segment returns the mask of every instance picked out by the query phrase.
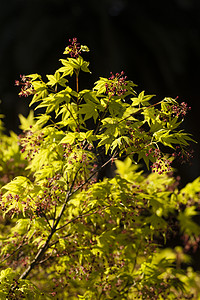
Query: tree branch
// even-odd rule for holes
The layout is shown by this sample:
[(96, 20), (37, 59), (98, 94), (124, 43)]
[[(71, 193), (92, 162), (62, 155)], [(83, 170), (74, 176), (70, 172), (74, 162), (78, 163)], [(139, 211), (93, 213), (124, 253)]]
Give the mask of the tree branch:
[[(101, 167), (96, 170), (93, 173), (87, 180), (76, 189), (72, 192), (75, 182), (77, 176), (80, 169), (76, 172), (74, 179), (72, 183), (69, 191), (66, 196), (65, 200), (59, 215), (51, 228), (51, 231), (44, 245), (40, 249), (36, 255), (34, 259), (30, 264), (26, 270), (21, 274), (20, 279), (24, 279), (28, 276), (31, 271), (40, 261), (46, 251), (49, 247), (49, 244), (55, 232), (58, 230), (57, 227), (65, 210), (67, 204), (71, 196), (78, 191), (98, 172), (111, 161), (112, 161), (116, 158), (115, 157), (111, 157), (108, 161), (104, 163)], [(80, 216), (79, 216), (75, 218), (74, 219), (74, 220), (80, 218)], [(58, 228), (61, 229), (62, 227)]]
[(40, 250), (39, 250), (34, 259), (28, 267), (22, 274), (20, 277), (20, 279), (25, 279), (29, 274), (33, 268), (37, 265), (48, 248), (49, 247), (49, 243), (52, 237), (56, 231), (56, 229), (65, 210), (67, 203), (68, 202), (70, 197), (73, 193), (72, 194), (72, 190), (74, 186), (77, 175), (79, 171), (80, 170), (78, 170), (75, 175), (74, 179), (72, 183), (69, 191), (66, 196), (65, 200), (59, 215), (54, 225), (51, 229), (51, 231), (45, 243)]

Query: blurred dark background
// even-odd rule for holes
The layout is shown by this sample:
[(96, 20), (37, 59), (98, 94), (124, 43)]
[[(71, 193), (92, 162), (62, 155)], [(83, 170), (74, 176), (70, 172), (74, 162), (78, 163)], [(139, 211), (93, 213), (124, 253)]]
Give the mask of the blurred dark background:
[[(174, 97), (179, 96), (179, 100), (187, 102), (192, 109), (186, 118), (184, 126), (187, 132), (191, 132), (196, 140), (200, 142), (199, 110), (200, 52), (200, 0), (144, 1), (124, 0), (9, 0), (1, 2), (0, 15), (0, 97), (1, 101), (0, 108), (2, 113), (6, 115), (5, 122), (7, 129), (16, 131), (19, 123), (17, 115), (21, 113), (27, 116), (29, 99), (18, 97), (19, 88), (14, 86), (15, 79), (19, 79), (20, 74), (38, 73), (42, 75), (51, 74), (61, 65), (58, 60), (64, 57), (63, 52), (68, 43), (69, 38), (77, 37), (81, 44), (87, 45), (92, 50), (84, 55), (85, 59), (91, 62), (90, 68), (93, 75), (86, 74), (81, 78), (82, 88), (92, 88), (93, 82), (97, 80), (99, 76), (109, 76), (110, 71), (117, 72), (124, 70), (131, 80), (147, 93), (156, 94), (158, 99), (168, 96)], [(182, 184), (192, 180), (200, 175), (200, 144), (193, 146), (195, 152), (192, 165), (178, 165), (178, 172), (182, 178)]]

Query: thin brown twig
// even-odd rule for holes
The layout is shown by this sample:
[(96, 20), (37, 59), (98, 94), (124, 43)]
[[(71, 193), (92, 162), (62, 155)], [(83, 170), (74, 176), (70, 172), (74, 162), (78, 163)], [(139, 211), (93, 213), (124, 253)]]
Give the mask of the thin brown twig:
[(57, 227), (65, 210), (67, 204), (71, 196), (82, 188), (96, 173), (110, 162), (117, 158), (114, 157), (113, 155), (108, 161), (104, 163), (101, 167), (94, 171), (92, 175), (82, 184), (78, 187), (72, 192), (75, 182), (77, 176), (80, 169), (76, 172), (74, 179), (72, 183), (69, 191), (66, 196), (64, 203), (60, 212), (60, 213), (51, 229), (51, 231), (46, 241), (42, 247), (43, 248), (40, 248), (34, 259), (30, 264), (26, 270), (21, 274), (20, 279), (24, 279), (28, 276), (31, 271), (39, 262), (46, 251), (49, 247), (49, 243), (50, 243), (52, 237), (57, 230)]

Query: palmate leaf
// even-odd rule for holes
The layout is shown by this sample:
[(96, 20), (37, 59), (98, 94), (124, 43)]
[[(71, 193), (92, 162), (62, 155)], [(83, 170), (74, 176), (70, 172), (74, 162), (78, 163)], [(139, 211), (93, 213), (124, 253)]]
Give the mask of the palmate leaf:
[(33, 158), (29, 165), (27, 166), (27, 170), (29, 170), (29, 169), (33, 172), (34, 172), (41, 169), (44, 165), (48, 165), (49, 163), (50, 149), (46, 148), (48, 149), (44, 148), (46, 149), (41, 149)]
[(164, 103), (166, 103), (176, 105), (177, 103), (177, 101), (173, 98), (169, 97), (165, 97), (162, 101)]
[(116, 139), (112, 142), (111, 146), (112, 152), (111, 150), (112, 154), (116, 147), (118, 147), (120, 149), (122, 145), (123, 142), (122, 137), (120, 137)]
[(46, 102), (44, 105), (44, 102), (36, 108), (44, 107), (48, 107), (47, 108), (45, 112), (47, 114), (52, 113), (50, 112), (55, 111), (57, 117), (57, 114), (59, 111), (60, 104), (63, 102), (63, 99), (60, 98), (53, 102), (54, 103), (49, 102), (55, 98), (51, 97), (53, 98), (49, 97), (49, 101), (48, 105)]
[(162, 122), (158, 121), (155, 120), (155, 121), (151, 123), (150, 128), (150, 132), (154, 133), (153, 134), (163, 129), (163, 126)]
[(119, 149), (124, 148), (125, 145), (129, 145), (132, 142), (130, 138), (126, 136), (122, 136), (118, 138), (117, 138), (112, 142), (111, 147), (111, 152), (112, 154), (115, 149), (116, 148), (118, 147)]
[(28, 230), (31, 224), (31, 221), (28, 217), (27, 219), (25, 218), (21, 219), (18, 219), (15, 226), (12, 229), (12, 233), (15, 233), (16, 232), (20, 234), (21, 235), (27, 233)]
[(83, 45), (81, 45), (81, 51), (85, 52), (89, 52), (91, 50), (87, 47), (89, 46)]
[(155, 108), (153, 107), (147, 107), (141, 112), (142, 114), (143, 115), (144, 115), (145, 120), (148, 124), (150, 127), (152, 123), (155, 123), (157, 114)]
[(67, 132), (67, 134), (60, 140), (60, 144), (65, 143), (69, 143), (71, 146), (75, 141), (77, 138), (77, 141), (81, 141), (86, 140), (89, 142), (91, 142), (97, 139), (98, 138), (94, 135), (93, 134), (93, 130), (89, 130), (86, 132)]
[(97, 139), (96, 135), (93, 134), (93, 130), (89, 130), (86, 132), (80, 132), (80, 135), (79, 140), (86, 140), (90, 143), (94, 143), (92, 142), (97, 140)]
[(60, 59), (61, 63), (65, 66), (58, 69), (59, 72), (63, 72), (63, 76), (69, 75), (72, 76), (75, 70), (80, 70), (80, 69), (85, 72), (90, 72), (89, 67), (88, 69), (89, 63), (89, 62), (84, 61), (82, 57), (80, 56), (76, 59), (74, 58)]
[(69, 143), (70, 145), (74, 145), (73, 144), (78, 137), (79, 137), (79, 133), (77, 132), (68, 132), (64, 138), (60, 141), (60, 144), (65, 143)]
[(190, 200), (188, 199), (193, 199), (194, 204), (195, 203), (198, 203), (199, 199), (198, 194), (199, 196), (200, 190), (200, 177), (197, 177), (194, 181), (189, 183), (182, 189), (181, 190), (178, 196), (179, 202), (185, 204)]
[(155, 132), (154, 132), (153, 136), (155, 137), (157, 141), (163, 143), (163, 145), (173, 148), (174, 148), (173, 144), (177, 144), (185, 146), (187, 146), (189, 145), (188, 141), (194, 141), (188, 134), (181, 131), (177, 132), (173, 132), (169, 130), (165, 129), (160, 129), (159, 131)]
[(86, 104), (82, 104), (80, 107), (80, 108), (78, 112), (79, 114), (83, 114), (85, 115), (84, 117), (84, 121), (89, 119), (92, 118), (93, 118), (95, 123), (96, 123), (96, 121), (99, 115), (98, 109), (96, 104), (92, 102), (88, 101)]
[(50, 167), (50, 165), (48, 166), (43, 167), (45, 168), (41, 168), (41, 169), (36, 171), (34, 175), (36, 180), (36, 182), (40, 181), (40, 180), (48, 178), (52, 178), (56, 172), (57, 171), (62, 169), (61, 167), (57, 169), (52, 165)]
[(83, 97), (87, 104), (88, 100), (90, 104), (92, 101), (94, 104), (99, 105), (100, 105), (100, 100), (97, 98), (96, 93), (95, 91), (85, 89), (79, 92), (79, 94), (80, 97)]
[(45, 107), (47, 107), (45, 113), (48, 114), (53, 111), (55, 111), (57, 117), (60, 112), (60, 105), (64, 103), (69, 103), (71, 98), (70, 92), (73, 90), (68, 87), (65, 87), (67, 88), (63, 90), (55, 94), (56, 93), (53, 93), (49, 94), (47, 98), (42, 99), (42, 102), (35, 108), (37, 109)]
[(168, 123), (167, 121), (167, 128), (172, 131), (173, 130), (180, 126), (183, 121), (182, 119), (179, 123), (178, 120), (178, 118), (177, 117), (173, 117), (171, 121), (170, 119)]
[(137, 121), (137, 118), (134, 118), (134, 115), (138, 112), (140, 112), (140, 108), (138, 108), (131, 106), (127, 106), (127, 107), (123, 113), (122, 119), (128, 119), (132, 121), (134, 120)]
[(6, 269), (1, 271), (0, 276), (0, 294), (1, 300), (8, 299), (8, 295), (12, 295), (8, 293), (10, 293), (10, 289), (13, 283), (18, 280), (18, 284), (13, 291), (15, 299), (19, 299), (22, 291), (26, 299), (29, 300), (40, 300), (45, 299), (43, 300), (48, 300), (52, 299), (52, 297), (47, 295), (46, 294), (41, 292), (31, 281), (27, 280), (18, 279), (18, 272), (15, 271), (10, 268)]
[(31, 74), (27, 75), (27, 77), (32, 79), (32, 81), (35, 81), (37, 79), (41, 80), (42, 79), (41, 75), (40, 75), (36, 73), (35, 74)]
[(46, 75), (49, 81), (48, 80), (47, 85), (53, 86), (57, 84), (62, 85), (60, 86), (66, 87), (66, 85), (67, 79), (66, 79), (62, 76), (60, 74), (57, 70), (54, 74), (55, 75)]
[(105, 145), (105, 153), (107, 154), (110, 148), (111, 144), (113, 140), (113, 137), (109, 135), (99, 135), (98, 137), (97, 135), (97, 139), (99, 137), (101, 139), (99, 143), (98, 142), (98, 147), (100, 147), (104, 145)]
[(80, 55), (77, 59), (73, 58), (68, 58), (68, 61), (74, 69), (80, 69), (85, 72), (90, 72), (89, 68), (88, 70), (89, 62), (84, 61), (82, 57)]
[(95, 123), (99, 115), (99, 111), (103, 111), (104, 109), (96, 95), (96, 93), (95, 91), (87, 90), (83, 90), (79, 92), (80, 100), (81, 103), (82, 97), (85, 101), (85, 104), (80, 104), (80, 108), (78, 112), (80, 114), (85, 114), (84, 120), (88, 120), (87, 119), (93, 118)]
[(69, 63), (68, 59), (60, 59), (61, 62), (64, 66), (58, 69), (58, 71), (63, 73), (63, 76), (67, 76), (68, 75), (72, 76), (74, 71), (74, 70), (73, 66)]
[(102, 124), (103, 131), (106, 127), (106, 130), (104, 132), (105, 135), (110, 135), (114, 137), (118, 137), (116, 136), (120, 135), (121, 131), (120, 129), (123, 129), (124, 125), (124, 124), (118, 122), (119, 118), (105, 118), (102, 121), (103, 126)]
[(115, 118), (116, 116), (120, 118), (121, 118), (125, 110), (126, 106), (126, 104), (122, 102), (118, 99), (119, 100), (114, 100), (110, 101), (108, 108), (110, 113), (111, 117)]
[(41, 115), (35, 118), (37, 118), (38, 119), (36, 123), (35, 122), (35, 126), (37, 126), (41, 127), (47, 123), (51, 117), (52, 116), (45, 114), (43, 114)]
[(131, 98), (132, 102), (132, 106), (137, 106), (141, 104), (141, 105), (145, 106), (149, 105), (148, 101), (152, 99), (151, 98), (155, 96), (156, 95), (144, 95), (144, 91), (143, 91), (137, 96), (139, 97), (135, 97)]
[(91, 72), (88, 67), (89, 66), (89, 62), (83, 61), (81, 65), (81, 69), (82, 71), (91, 73)]
[(32, 185), (31, 181), (27, 178), (23, 176), (18, 176), (13, 179), (15, 180), (13, 180), (7, 184), (2, 187), (2, 189), (6, 189), (7, 191), (12, 192), (17, 194), (24, 190), (28, 188), (29, 189)]
[(120, 177), (125, 179), (131, 182), (139, 180), (140, 177), (142, 181), (142, 175), (141, 177), (142, 171), (138, 172), (137, 170), (139, 169), (140, 165), (138, 164), (133, 164), (131, 159), (132, 158), (128, 157), (123, 161), (117, 160), (115, 160), (116, 168), (117, 168), (116, 173), (120, 175)]
[(30, 130), (30, 126), (33, 126), (35, 124), (34, 115), (34, 111), (32, 110), (31, 109), (27, 118), (26, 118), (21, 114), (18, 115), (19, 119), (20, 119), (21, 125), (19, 127), (20, 129), (25, 130)]
[(47, 85), (44, 82), (40, 81), (33, 81), (32, 84), (35, 91), (35, 93), (32, 99), (32, 100), (29, 105), (30, 106), (34, 103), (39, 101), (44, 98), (47, 97), (48, 93)]
[(192, 217), (199, 214), (196, 210), (196, 207), (194, 206), (190, 206), (192, 207), (186, 207), (186, 209), (182, 212), (179, 213), (178, 218), (180, 224), (180, 228), (181, 232), (190, 235), (188, 236), (192, 236), (194, 234), (195, 236), (199, 236), (200, 234), (200, 227), (197, 223), (192, 220)]
[(106, 83), (110, 81), (106, 78), (100, 77), (100, 79), (94, 83), (95, 87), (94, 85), (94, 90), (97, 91), (97, 95), (102, 94), (106, 92)]

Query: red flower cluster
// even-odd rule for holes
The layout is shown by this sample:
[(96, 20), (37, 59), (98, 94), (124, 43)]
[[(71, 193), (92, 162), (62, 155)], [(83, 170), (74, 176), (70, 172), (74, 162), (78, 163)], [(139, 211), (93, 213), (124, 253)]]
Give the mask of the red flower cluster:
[[(154, 152), (153, 157), (157, 158), (156, 159), (156, 161), (152, 164), (151, 169), (152, 167), (152, 172), (155, 172), (159, 174), (163, 174), (165, 172), (169, 172), (171, 171), (171, 167), (172, 161), (166, 158), (161, 156), (161, 153), (159, 149), (155, 149)], [(152, 150), (152, 147), (149, 151), (150, 154)]]
[(67, 47), (67, 51), (72, 58), (78, 58), (81, 52), (81, 50), (80, 43), (77, 43), (77, 38), (75, 38), (71, 39), (73, 40), (69, 39), (69, 42), (72, 44)]
[(21, 90), (19, 94), (20, 98), (22, 96), (27, 97), (35, 92), (35, 91), (31, 83), (30, 78), (29, 78), (24, 75), (20, 75), (21, 81), (17, 80), (15, 80), (15, 84), (16, 86), (20, 86), (21, 84)]
[(176, 146), (176, 150), (173, 154), (172, 152), (172, 156), (179, 159), (179, 160), (182, 164), (190, 162), (194, 157), (193, 155), (194, 151), (193, 149), (188, 149), (190, 150), (183, 149), (179, 146)]
[(187, 103), (183, 102), (179, 105), (173, 105), (172, 107), (172, 111), (173, 115), (175, 115), (177, 117), (181, 116), (184, 117), (187, 113), (190, 109), (191, 111), (191, 107), (188, 107)]
[(19, 144), (20, 144), (22, 148), (21, 149), (21, 153), (25, 153), (23, 152), (27, 151), (27, 156), (24, 158), (27, 159), (29, 161), (31, 161), (34, 157), (36, 153), (38, 153), (41, 143), (42, 142), (44, 141), (44, 135), (42, 132), (37, 135), (34, 135), (32, 131), (30, 130), (25, 133), (25, 136), (23, 136), (19, 135)]
[(127, 81), (126, 83), (127, 76), (124, 76), (123, 78), (124, 72), (123, 70), (121, 73), (117, 73), (114, 75), (111, 71), (111, 77), (109, 78), (109, 82), (105, 84), (106, 89), (106, 93), (109, 94), (110, 92), (113, 96), (115, 95), (120, 96), (124, 95), (127, 91), (126, 87), (127, 85)]

